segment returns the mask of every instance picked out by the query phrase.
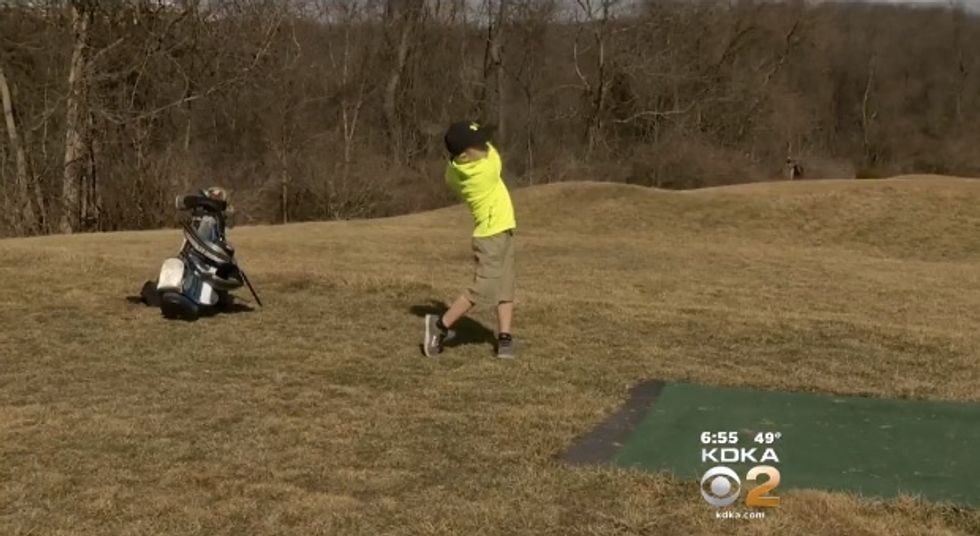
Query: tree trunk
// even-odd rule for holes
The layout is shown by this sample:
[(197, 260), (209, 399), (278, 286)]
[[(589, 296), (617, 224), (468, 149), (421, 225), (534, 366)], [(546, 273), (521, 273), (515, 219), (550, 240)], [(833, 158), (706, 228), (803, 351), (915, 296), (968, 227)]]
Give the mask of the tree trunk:
[(279, 154), (280, 166), (280, 199), (281, 221), (284, 224), (289, 223), (289, 178), (288, 161), (285, 136), (282, 138)]
[(862, 113), (862, 138), (865, 155), (865, 162), (870, 165), (876, 165), (878, 158), (877, 152), (874, 148), (871, 131), (873, 126), (872, 124), (878, 113), (870, 111), (873, 87), (875, 81), (877, 60), (876, 54), (872, 54), (868, 63), (868, 73), (863, 95), (861, 107)]
[[(82, 230), (90, 231), (97, 230), (103, 230), (102, 211), (102, 201), (98, 183), (98, 176), (97, 157), (99, 153), (99, 143), (93, 138), (89, 138), (84, 142), (86, 162), (86, 167), (82, 177), (81, 185), (83, 194), (81, 212), (81, 218)], [(89, 114), (88, 119), (88, 124), (85, 132), (89, 134), (95, 132), (93, 115)]]
[(525, 124), (526, 150), (526, 172), (528, 184), (532, 185), (535, 183), (534, 170), (535, 163), (534, 160), (534, 105), (532, 85), (532, 80), (528, 79), (524, 90), (526, 110)]
[(495, 86), (492, 108), (496, 125), (496, 141), (501, 144), (505, 136), (505, 106), (506, 102), (504, 94), (505, 86), (503, 67), (502, 43), (503, 39), (502, 34), (507, 12), (507, 0), (498, 0), (497, 13), (492, 14), (492, 3), (488, 3), (488, 15), (493, 18), (488, 30), (487, 53), (487, 65), (485, 71), (485, 80), (491, 73), (494, 78)]
[(341, 188), (346, 190), (353, 158), (354, 140), (358, 124), (359, 114), (364, 102), (365, 88), (364, 74), (360, 73), (362, 79), (358, 84), (356, 98), (352, 103), (349, 99), (347, 90), (351, 80), (351, 69), (352, 65), (350, 45), (350, 24), (345, 27), (343, 67), (342, 68), (342, 87), (345, 88), (340, 104), (342, 132), (344, 141), (343, 154), (343, 161), (341, 177)]
[(0, 99), (9, 140), (15, 159), (15, 174), (17, 203), (21, 208), (20, 221), (18, 225), (24, 233), (30, 234), (38, 231), (37, 222), (30, 196), (30, 185), (31, 181), (26, 153), (19, 135), (19, 131), (10, 90), (2, 65), (0, 65)]
[(589, 103), (589, 108), (586, 120), (586, 154), (590, 156), (601, 141), (603, 128), (603, 116), (606, 106), (606, 97), (609, 89), (608, 70), (606, 58), (606, 47), (609, 34), (609, 25), (611, 17), (611, 7), (618, 0), (601, 0), (600, 11), (598, 18), (589, 3), (580, 5), (585, 9), (588, 20), (588, 24), (592, 29), (592, 38), (596, 49), (595, 70), (594, 81), (590, 81), (580, 68), (579, 61), (577, 36), (573, 43), (573, 51), (576, 73), (581, 81)]
[(598, 145), (601, 139), (603, 126), (602, 117), (605, 106), (605, 99), (607, 88), (605, 53), (605, 37), (598, 32), (595, 37), (598, 50), (598, 56), (596, 62), (597, 73), (591, 103), (591, 107), (587, 129), (587, 154), (591, 154)]
[(384, 89), (383, 108), (392, 154), (396, 162), (402, 159), (403, 135), (401, 121), (397, 113), (397, 95), (401, 80), (407, 61), (411, 40), (417, 20), (420, 15), (421, 7), (418, 2), (411, 2), (405, 9), (401, 16), (401, 27), (395, 57)]
[(82, 131), (85, 126), (83, 103), (85, 96), (84, 72), (86, 65), (86, 52), (88, 37), (89, 13), (86, 8), (73, 3), (72, 8), (72, 25), (74, 36), (74, 44), (70, 63), (66, 104), (65, 149), (62, 189), (62, 211), (59, 228), (62, 233), (71, 233), (79, 229), (81, 216), (81, 197), (82, 183), (85, 167), (84, 163), (85, 144)]
[(183, 140), (183, 152), (186, 154), (190, 152), (191, 140), (192, 134), (193, 116), (192, 105), (189, 101), (186, 106), (186, 122), (184, 127)]

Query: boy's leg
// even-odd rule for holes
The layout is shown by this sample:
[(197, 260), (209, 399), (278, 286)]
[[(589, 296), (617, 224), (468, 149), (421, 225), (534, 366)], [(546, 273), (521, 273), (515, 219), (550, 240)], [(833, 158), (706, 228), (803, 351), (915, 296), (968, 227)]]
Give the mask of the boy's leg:
[(513, 316), (514, 305), (512, 301), (505, 301), (499, 303), (497, 307), (498, 325), (498, 334), (510, 334)]
[(515, 267), (515, 252), (513, 232), (509, 231), (503, 233), (500, 250), (497, 254), (499, 266), (495, 300), (497, 304), (498, 322), (498, 334), (511, 334), (514, 307), (516, 274)]
[(513, 314), (513, 301), (499, 302), (497, 307), (498, 323), (498, 335), (496, 353), (497, 358), (511, 359), (515, 357), (514, 339), (511, 335), (511, 326)]
[(423, 344), (423, 351), (426, 356), (433, 357), (441, 352), (443, 343), (450, 337), (450, 328), (473, 307), (473, 304), (465, 294), (457, 298), (450, 307), (443, 315), (429, 314), (425, 315), (425, 332)]
[(441, 315), (435, 314), (425, 314), (425, 332), (423, 344), (423, 351), (426, 356), (433, 357), (442, 352), (443, 342), (452, 337), (450, 329), (457, 321), (471, 309), (475, 304), (464, 294), (457, 298), (446, 312)]
[(441, 316), (441, 321), (446, 330), (452, 326), (473, 307), (474, 303), (469, 298), (466, 294), (462, 294), (453, 302), (448, 310)]
[(512, 326), (514, 306), (515, 275), (514, 244), (513, 233), (509, 230), (504, 236), (504, 240), (500, 255), (500, 270), (497, 291), (498, 338), (497, 345), (497, 358), (515, 358), (514, 342), (512, 336)]
[[(475, 297), (471, 297), (474, 291), (470, 290), (460, 296), (452, 303), (447, 311), (441, 315), (433, 314), (427, 314), (424, 321), (425, 327), (425, 333), (423, 343), (423, 351), (426, 356), (433, 357), (442, 352), (444, 342), (449, 334), (451, 327), (475, 305)], [(476, 279), (479, 280), (481, 253), (477, 241), (474, 240), (473, 245), (477, 267)]]
[(510, 338), (510, 332), (513, 314), (514, 271), (512, 231), (491, 237), (474, 239), (473, 247), (476, 264), (476, 271), (473, 284), (466, 293), (458, 297), (443, 315), (425, 315), (425, 337), (423, 345), (425, 355), (432, 357), (442, 351), (442, 343), (448, 330), (463, 316), (477, 304), (486, 305), (497, 303), (499, 333), (505, 336), (498, 339), (498, 357), (513, 357), (513, 349)]

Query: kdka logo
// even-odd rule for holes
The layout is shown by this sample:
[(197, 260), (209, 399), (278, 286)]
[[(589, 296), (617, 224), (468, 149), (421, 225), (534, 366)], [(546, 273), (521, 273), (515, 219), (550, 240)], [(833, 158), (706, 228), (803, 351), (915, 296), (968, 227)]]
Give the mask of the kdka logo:
[[(744, 481), (757, 484), (747, 490), (745, 501), (747, 507), (774, 507), (779, 505), (779, 497), (770, 493), (779, 485), (781, 477), (780, 471), (775, 467), (765, 463), (779, 463), (778, 456), (773, 448), (706, 447), (701, 450), (702, 463), (723, 463), (756, 464), (746, 473)], [(715, 465), (704, 473), (700, 482), (700, 489), (702, 496), (707, 503), (718, 508), (729, 506), (736, 502), (741, 495), (742, 480), (734, 470), (724, 465)], [(764, 475), (765, 479), (759, 483), (759, 477)]]
[[(711, 468), (703, 474), (700, 483), (702, 497), (709, 504), (718, 508), (729, 506), (736, 502), (741, 495), (742, 481), (736, 472), (727, 466), (716, 466)], [(747, 490), (745, 505), (751, 507), (775, 507), (779, 505), (780, 497), (769, 494), (779, 485), (781, 476), (779, 470), (772, 466), (761, 465), (750, 468), (745, 477), (745, 481), (756, 483), (759, 477), (764, 475), (768, 478), (764, 481)]]

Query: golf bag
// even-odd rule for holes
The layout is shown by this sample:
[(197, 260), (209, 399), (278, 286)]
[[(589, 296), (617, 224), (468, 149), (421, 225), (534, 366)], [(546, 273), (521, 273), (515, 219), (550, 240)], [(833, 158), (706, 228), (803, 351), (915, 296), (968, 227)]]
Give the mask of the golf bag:
[(226, 240), (225, 232), (227, 201), (211, 196), (209, 191), (203, 191), (198, 194), (179, 197), (177, 201), (177, 209), (190, 212), (190, 221), (183, 224), (184, 241), (178, 255), (163, 261), (157, 281), (147, 281), (141, 293), (141, 300), (148, 305), (159, 306), (164, 317), (174, 319), (195, 320), (199, 317), (228, 309), (235, 302), (230, 292), (245, 285), (249, 286), (257, 303), (261, 305), (247, 278), (236, 262), (234, 249)]

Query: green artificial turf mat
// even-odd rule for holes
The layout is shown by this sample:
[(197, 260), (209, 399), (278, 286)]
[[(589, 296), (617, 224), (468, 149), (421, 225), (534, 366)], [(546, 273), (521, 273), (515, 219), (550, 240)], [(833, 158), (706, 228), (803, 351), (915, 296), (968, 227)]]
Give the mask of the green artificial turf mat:
[[(707, 469), (720, 464), (731, 468), (743, 479), (753, 465), (772, 465), (781, 472), (781, 483), (772, 495), (779, 495), (779, 490), (797, 488), (845, 491), (874, 496), (920, 495), (928, 499), (980, 507), (980, 404), (881, 399), (715, 387), (701, 385), (648, 382), (637, 387), (625, 408), (564, 454), (566, 460), (583, 463), (612, 463), (621, 467), (672, 472), (680, 477), (698, 480)], [(702, 460), (702, 449), (732, 447), (718, 442), (721, 432), (737, 432), (737, 448), (756, 448), (755, 457), (759, 459), (768, 445), (778, 457), (778, 462), (731, 463)], [(770, 445), (758, 444), (753, 439), (762, 431), (780, 435)], [(711, 444), (702, 445), (702, 432), (711, 433)]]

